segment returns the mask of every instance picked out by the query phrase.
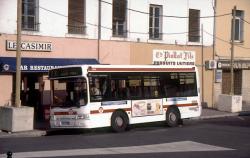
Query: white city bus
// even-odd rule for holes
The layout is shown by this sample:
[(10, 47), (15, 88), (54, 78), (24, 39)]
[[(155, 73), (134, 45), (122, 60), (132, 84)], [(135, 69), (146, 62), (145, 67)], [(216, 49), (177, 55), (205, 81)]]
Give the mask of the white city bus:
[(144, 123), (148, 122), (165, 121), (170, 126), (176, 126), (180, 123), (182, 119), (194, 117), (199, 117), (201, 113), (201, 107), (199, 90), (200, 90), (198, 78), (197, 68), (193, 66), (177, 67), (170, 66), (142, 65), (77, 65), (73, 66), (67, 66), (56, 69), (49, 70), (49, 78), (51, 81), (51, 101), (50, 124), (51, 128), (87, 128), (110, 127), (117, 132), (121, 132), (126, 130), (130, 124)]

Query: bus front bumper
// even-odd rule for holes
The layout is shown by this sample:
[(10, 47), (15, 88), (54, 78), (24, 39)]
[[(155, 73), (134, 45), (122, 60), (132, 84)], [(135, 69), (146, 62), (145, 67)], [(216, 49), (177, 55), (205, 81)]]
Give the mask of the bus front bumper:
[(64, 118), (58, 118), (56, 119), (50, 119), (50, 128), (94, 128), (91, 125), (91, 120), (87, 119), (80, 119)]

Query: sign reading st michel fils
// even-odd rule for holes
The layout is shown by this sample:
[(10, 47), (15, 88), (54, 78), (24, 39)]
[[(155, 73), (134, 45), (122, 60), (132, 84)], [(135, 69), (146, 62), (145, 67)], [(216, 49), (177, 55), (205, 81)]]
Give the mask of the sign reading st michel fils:
[(153, 50), (153, 64), (156, 65), (163, 65), (180, 66), (194, 66), (195, 64), (195, 53), (194, 51), (182, 50)]

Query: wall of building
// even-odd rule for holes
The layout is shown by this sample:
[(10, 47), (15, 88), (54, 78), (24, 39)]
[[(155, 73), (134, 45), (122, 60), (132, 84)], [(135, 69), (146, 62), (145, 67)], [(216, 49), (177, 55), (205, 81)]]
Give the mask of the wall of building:
[[(230, 46), (231, 32), (231, 25), (232, 15), (227, 15), (229, 16), (225, 16), (218, 18), (216, 18), (216, 36), (221, 39), (216, 39), (216, 55), (221, 59), (226, 58), (230, 58), (231, 54), (231, 49), (230, 51), (231, 45)], [(217, 5), (216, 9), (217, 15), (225, 14), (227, 13), (231, 13), (234, 7), (234, 4), (237, 8), (237, 10), (243, 10), (244, 12), (244, 19), (249, 21), (250, 17), (250, 1), (248, 0), (221, 0), (217, 0)], [(234, 57), (240, 59), (238, 58), (250, 59), (249, 50), (250, 49), (245, 49), (240, 47), (250, 47), (250, 35), (249, 37), (250, 31), (250, 25), (246, 23), (244, 23), (244, 42), (242, 43), (236, 43)], [(221, 41), (224, 40), (226, 41)]]
[[(202, 43), (192, 43), (188, 42), (188, 18), (163, 17), (162, 22), (163, 20), (162, 28), (163, 36), (163, 40), (149, 40), (148, 29), (149, 31), (149, 15), (147, 14), (139, 13), (134, 11), (128, 10), (128, 32), (129, 30), (128, 36), (128, 40), (136, 42), (138, 41), (142, 42), (155, 43), (180, 44), (181, 45), (199, 45)], [(159, 5), (163, 5), (163, 15), (170, 16), (185, 17), (189, 17), (189, 9), (197, 9), (201, 10), (201, 16), (213, 16), (213, 8), (212, 8), (214, 1), (212, 0), (199, 0), (201, 1), (193, 0), (177, 0), (173, 1), (167, 0), (169, 1), (163, 0), (150, 0), (145, 2), (145, 0), (141, 0), (133, 1), (132, 0), (128, 2), (128, 8), (129, 8), (143, 12), (148, 13), (150, 4)], [(200, 23), (204, 25), (204, 29), (212, 34), (213, 34), (213, 18), (203, 18)], [(204, 34), (204, 45), (212, 45), (213, 42), (211, 36), (212, 35)], [(104, 25), (112, 27), (112, 21), (108, 21), (111, 23)], [(105, 36), (108, 37), (108, 35)]]
[[(249, 22), (250, 16), (250, 1), (248, 0), (216, 0), (216, 15), (229, 14), (231, 14), (226, 16), (218, 17), (215, 20), (216, 29), (215, 54), (215, 58), (218, 60), (225, 59), (229, 61), (231, 58), (231, 34), (232, 18), (233, 18), (231, 13), (235, 5), (237, 10), (241, 10), (244, 11), (244, 19)], [(250, 59), (249, 49), (250, 47), (250, 36), (249, 38), (250, 30), (250, 25), (244, 21), (243, 26), (243, 42), (239, 42), (235, 41), (234, 54), (234, 59), (240, 61), (249, 61)], [(249, 80), (248, 78), (249, 74), (249, 70), (243, 70), (240, 68), (237, 70), (242, 71), (242, 73), (241, 94), (243, 98), (243, 103), (249, 103), (249, 99), (248, 99), (250, 95), (249, 90)], [(222, 83), (216, 83), (215, 86), (215, 93), (214, 91), (215, 97), (215, 105), (217, 104), (219, 95), (224, 92), (223, 91), (223, 85), (225, 88), (226, 84), (222, 80)]]
[(0, 84), (1, 82), (0, 91), (1, 92), (0, 99), (0, 106), (8, 105), (12, 105), (11, 104), (12, 93), (13, 75), (7, 74), (5, 75), (0, 75)]
[(250, 84), (249, 80), (250, 76), (250, 70), (243, 70), (242, 73), (242, 86), (243, 84), (242, 89), (242, 97), (243, 103), (248, 104), (249, 106), (250, 102), (250, 96), (249, 98), (250, 94)]
[[(128, 8), (140, 11), (145, 13), (139, 13), (131, 10), (127, 10), (127, 26), (128, 34), (127, 38), (120, 38), (112, 37), (112, 4), (112, 0), (106, 0), (102, 2), (101, 23), (102, 27), (101, 34), (103, 40), (135, 41), (155, 43), (179, 44), (184, 45), (188, 44), (191, 45), (199, 45), (202, 43), (188, 43), (188, 18), (179, 18), (163, 17), (162, 32), (165, 33), (162, 40), (149, 40), (149, 34), (148, 36), (149, 28), (149, 8), (150, 4), (161, 5), (163, 6), (163, 15), (169, 16), (188, 17), (189, 9), (197, 9), (201, 10), (201, 16), (213, 16), (213, 0), (177, 0), (173, 1), (159, 0), (147, 0), (149, 1), (141, 0), (134, 1), (132, 0), (128, 0)], [(76, 37), (82, 39), (98, 39), (98, 0), (86, 0), (86, 34), (82, 35), (78, 35), (68, 34), (68, 27), (67, 29), (68, 21), (68, 0), (39, 0), (39, 31), (23, 31), (22, 34), (27, 35), (47, 36), (56, 37)], [(14, 0), (1, 0), (0, 5), (0, 19), (1, 33), (12, 34), (16, 34), (16, 14), (17, 2)], [(201, 26), (203, 23), (204, 30), (213, 34), (213, 17), (209, 18), (202, 18), (200, 24)], [(212, 45), (212, 40), (211, 35), (204, 34), (204, 45)]]
[[(39, 31), (22, 31), (22, 34), (31, 35), (45, 36), (60, 37), (76, 37), (92, 39), (97, 39), (98, 34), (98, 30), (97, 26), (98, 22), (98, 1), (96, 0), (95, 1), (91, 0), (86, 0), (86, 9), (87, 35), (76, 35), (68, 34), (68, 27), (67, 29), (68, 21), (68, 0), (39, 0)], [(1, 28), (0, 33), (12, 34), (16, 34), (16, 20), (17, 14), (16, 16), (17, 1), (13, 0), (0, 0), (0, 24)]]
[(219, 99), (219, 95), (222, 94), (222, 87), (221, 83), (214, 83), (214, 96), (213, 94), (214, 98), (214, 108), (217, 108), (218, 103)]
[(105, 64), (128, 65), (131, 63), (130, 60), (131, 53), (130, 46), (131, 45), (130, 42), (116, 41), (101, 41), (100, 46), (100, 63)]
[(16, 7), (17, 9), (17, 1), (13, 0), (1, 0), (0, 3), (0, 27), (1, 25), (0, 33), (12, 34), (16, 33), (16, 28), (17, 12)]
[[(67, 38), (49, 37), (45, 36), (23, 35), (22, 38), (23, 41), (27, 41), (46, 42), (51, 42), (52, 44), (52, 51), (50, 52), (46, 52), (26, 51), (22, 51), (22, 57), (27, 57), (46, 58), (97, 58), (97, 40), (89, 40), (83, 39), (79, 40), (78, 38), (73, 38), (69, 37)], [(0, 37), (0, 50), (1, 56), (9, 57), (13, 57), (17, 54), (16, 53), (15, 51), (6, 51), (6, 40), (11, 40), (15, 41), (17, 36), (13, 35), (3, 34)]]

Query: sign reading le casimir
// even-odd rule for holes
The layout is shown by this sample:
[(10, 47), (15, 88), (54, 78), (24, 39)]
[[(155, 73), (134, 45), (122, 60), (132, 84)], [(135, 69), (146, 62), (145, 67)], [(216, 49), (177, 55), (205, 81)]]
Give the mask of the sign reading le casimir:
[(195, 52), (193, 51), (175, 50), (153, 50), (153, 64), (156, 65), (162, 65), (179, 66), (194, 66), (195, 64)]
[[(52, 50), (52, 43), (48, 42), (36, 42), (28, 41), (30, 42), (24, 41), (21, 44), (21, 50), (28, 51), (34, 51), (51, 52)], [(16, 47), (17, 45), (16, 41), (12, 41), (6, 40), (6, 50), (15, 51), (16, 51)]]

